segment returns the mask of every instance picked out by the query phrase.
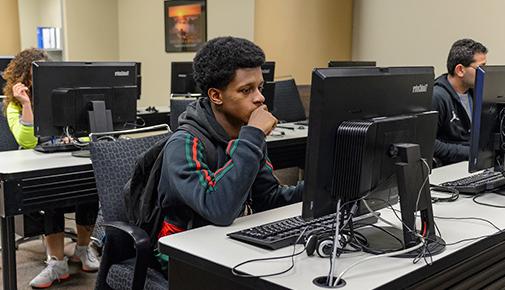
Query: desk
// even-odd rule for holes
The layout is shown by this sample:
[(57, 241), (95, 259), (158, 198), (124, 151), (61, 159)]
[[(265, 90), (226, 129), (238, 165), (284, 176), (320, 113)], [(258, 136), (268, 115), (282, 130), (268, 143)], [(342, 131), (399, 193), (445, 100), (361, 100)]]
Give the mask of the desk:
[(68, 153), (56, 153), (46, 154), (30, 150), (0, 151), (0, 206), (2, 249), (3, 289), (17, 289), (16, 272), (16, 261), (14, 223), (14, 216), (16, 215), (50, 209), (66, 207), (82, 203), (98, 201), (93, 171), (90, 159), (73, 157)]
[(144, 122), (144, 126), (149, 127), (147, 126), (151, 126), (163, 124), (170, 124), (170, 110), (168, 106), (156, 106), (157, 112), (151, 111), (147, 111), (146, 108), (148, 107), (139, 107), (137, 113), (137, 117), (142, 119)]
[[(307, 136), (308, 132), (308, 126), (300, 126), (293, 123), (284, 123), (280, 125), (291, 128), (293, 129), (277, 128), (272, 135), (267, 136), (267, 145), (270, 159), (275, 169), (280, 169), (292, 167), (297, 167), (304, 168)], [(157, 107), (159, 112), (146, 111), (145, 108), (140, 108), (136, 115), (145, 121), (145, 126), (150, 126), (162, 124), (170, 124), (170, 109), (167, 107)]]
[[(282, 275), (264, 278), (235, 278), (230, 271), (232, 267), (245, 260), (291, 254), (292, 247), (271, 251), (262, 249), (227, 238), (228, 233), (288, 217), (301, 215), (301, 204), (292, 205), (237, 219), (230, 227), (208, 226), (162, 238), (159, 243), (161, 251), (170, 256), (169, 275), (171, 289), (236, 289), (323, 289), (312, 284), (312, 280), (318, 276), (327, 275), (329, 268), (328, 260), (303, 254), (296, 257), (294, 269)], [(347, 284), (343, 289), (402, 289), (406, 288), (421, 289), (445, 288), (457, 284), (467, 289), (497, 275), (505, 276), (505, 232), (476, 241), (466, 242), (453, 246), (448, 246), (444, 252), (433, 257), (434, 262), (430, 267), (421, 262), (413, 264), (412, 259), (382, 258), (359, 265), (344, 276)], [(499, 228), (505, 228), (504, 210), (477, 205), (469, 198), (463, 197), (452, 203), (441, 203), (433, 205), (435, 215), (449, 217), (481, 217), (493, 221)], [(497, 231), (488, 224), (477, 221), (463, 221), (435, 219), (446, 242), (449, 243), (466, 238), (492, 234)], [(291, 264), (289, 259), (268, 261), (249, 264), (240, 269), (246, 273), (256, 275), (275, 272), (285, 269)], [(432, 183), (438, 183), (467, 175), (467, 163), (461, 163), (434, 170), (431, 177)], [(344, 254), (337, 262), (336, 271), (338, 273), (354, 262), (370, 255), (362, 253)], [(505, 204), (505, 198), (493, 195), (483, 197), (484, 201)], [(391, 210), (382, 211), (382, 217), (399, 225)]]
[[(267, 137), (267, 141), (268, 155), (275, 169), (279, 169), (291, 167), (297, 167), (304, 168), (308, 130), (308, 126), (304, 126), (294, 125), (294, 123), (284, 123), (279, 125), (293, 129), (276, 128), (272, 136), (272, 134)], [(279, 135), (281, 131), (283, 135)]]

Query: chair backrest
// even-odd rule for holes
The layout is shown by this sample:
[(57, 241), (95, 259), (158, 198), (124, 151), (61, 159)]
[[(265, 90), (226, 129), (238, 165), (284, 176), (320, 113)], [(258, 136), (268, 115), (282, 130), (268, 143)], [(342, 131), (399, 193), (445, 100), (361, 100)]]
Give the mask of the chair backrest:
[(178, 123), (178, 117), (185, 111), (187, 106), (192, 102), (196, 100), (196, 98), (194, 97), (172, 97), (170, 100), (170, 127), (172, 131), (176, 130), (179, 124)]
[(304, 108), (294, 79), (288, 79), (286, 80), (276, 81), (274, 102), (273, 113), (274, 116), (281, 121), (288, 122), (300, 121), (306, 119)]
[(0, 99), (0, 151), (17, 150), (19, 147), (14, 137), (11, 132), (6, 118), (3, 114), (3, 103)]
[(115, 141), (103, 141), (90, 143), (91, 158), (95, 176), (96, 184), (103, 216), (105, 222), (114, 221), (128, 221), (126, 213), (126, 207), (123, 193), (125, 185), (133, 173), (136, 160), (140, 156), (158, 141), (166, 137), (167, 133), (140, 138), (119, 140)]

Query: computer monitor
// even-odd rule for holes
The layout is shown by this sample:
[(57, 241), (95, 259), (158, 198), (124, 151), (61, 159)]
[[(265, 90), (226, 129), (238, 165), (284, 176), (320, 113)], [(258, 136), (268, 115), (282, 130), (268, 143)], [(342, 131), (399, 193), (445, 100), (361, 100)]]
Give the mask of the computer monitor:
[(275, 117), (281, 122), (292, 122), (301, 121), (306, 119), (305, 110), (299, 94), (298, 88), (294, 79), (288, 79), (284, 80), (279, 80), (275, 82), (275, 96), (273, 104), (273, 108), (272, 112)]
[(136, 119), (136, 106), (138, 93), (136, 63), (132, 62), (33, 62), (32, 67), (33, 73), (32, 78), (33, 88), (32, 92), (34, 109), (34, 118), (35, 134), (39, 136), (61, 136), (65, 128), (69, 128), (77, 136), (93, 132), (113, 131), (111, 129), (122, 129), (124, 125), (134, 123)]
[[(201, 94), (201, 91), (194, 80), (193, 75), (193, 62), (189, 61), (182, 62), (171, 62), (171, 94), (179, 95), (184, 94)], [(275, 62), (271, 61), (267, 61), (261, 66), (263, 77), (265, 82), (271, 82), (274, 80)]]
[(273, 61), (266, 61), (261, 67), (262, 72), (264, 81), (267, 82), (267, 81), (270, 82), (274, 81), (275, 66), (275, 62)]
[(274, 107), (275, 93), (275, 86), (276, 88), (275, 82), (265, 81), (263, 87), (262, 93), (265, 99), (264, 105), (265, 103), (270, 112), (271, 111), (272, 111)]
[(193, 62), (189, 61), (182, 62), (171, 62), (171, 94), (200, 94), (201, 92), (195, 81), (193, 77)]
[(505, 66), (483, 66), (477, 68), (475, 81), (471, 133), (471, 137), (469, 157), (469, 172), (473, 172), (489, 168), (493, 168), (497, 171), (504, 172), (505, 135), (505, 87), (504, 83), (505, 77)]
[(141, 85), (142, 81), (141, 72), (141, 62), (136, 62), (137, 80), (137, 87), (138, 89), (137, 100), (139, 100), (141, 96)]
[[(378, 210), (396, 202), (400, 196), (403, 223), (411, 228), (415, 228), (415, 214), (418, 210), (426, 220), (425, 225), (431, 235), (435, 235), (430, 193), (427, 178), (431, 165), (438, 113), (431, 110), (431, 104), (434, 74), (432, 67), (400, 67), (396, 68), (327, 68), (313, 70), (307, 149), (306, 154), (305, 181), (302, 218), (310, 219), (336, 212), (338, 199), (349, 208), (353, 202), (365, 199), (372, 210)], [(417, 238), (409, 231), (404, 229), (405, 248), (417, 243)], [(368, 212), (361, 201), (357, 215)]]
[(4, 78), (3, 77), (3, 72), (7, 67), (10, 62), (14, 57), (12, 56), (0, 56), (0, 95), (3, 95), (3, 87), (5, 86), (6, 82)]
[(329, 61), (328, 63), (328, 67), (357, 67), (355, 66), (364, 67), (374, 67), (376, 66), (376, 62), (374, 61)]

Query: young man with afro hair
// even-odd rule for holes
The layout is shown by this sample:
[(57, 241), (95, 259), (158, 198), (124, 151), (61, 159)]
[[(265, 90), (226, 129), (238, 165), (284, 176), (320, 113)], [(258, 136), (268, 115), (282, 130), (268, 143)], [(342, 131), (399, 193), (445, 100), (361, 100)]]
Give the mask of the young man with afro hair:
[[(261, 66), (265, 61), (265, 55), (261, 48), (246, 39), (231, 37), (219, 37), (209, 41), (199, 50), (194, 59), (194, 79), (203, 92), (203, 97), (190, 104), (184, 113), (179, 117), (180, 129), (173, 134), (165, 145), (160, 180), (158, 186), (159, 200), (163, 209), (166, 214), (163, 227), (164, 235), (210, 224), (225, 226), (230, 225), (237, 217), (301, 201), (303, 181), (296, 186), (281, 186), (273, 173), (272, 165), (268, 159), (265, 138), (276, 125), (277, 119), (267, 110), (262, 93), (263, 81)], [(207, 146), (215, 147), (211, 151)], [(215, 156), (207, 156), (210, 152)]]

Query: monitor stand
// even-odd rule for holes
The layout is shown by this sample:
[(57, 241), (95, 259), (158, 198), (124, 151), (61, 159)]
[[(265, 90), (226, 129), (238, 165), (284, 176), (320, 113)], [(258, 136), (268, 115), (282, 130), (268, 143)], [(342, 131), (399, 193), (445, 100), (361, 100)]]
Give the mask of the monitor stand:
[[(107, 110), (105, 106), (105, 101), (91, 101), (92, 109), (88, 112), (90, 131), (92, 133), (110, 132), (113, 131), (113, 127), (111, 110)], [(81, 150), (72, 152), (71, 155), (77, 157), (90, 158), (90, 151), (87, 149), (83, 149)]]
[[(426, 246), (405, 254), (394, 257), (414, 258), (419, 256), (424, 253), (431, 255), (439, 254), (445, 250), (445, 242), (435, 232), (435, 228), (429, 183), (429, 171), (428, 164), (421, 158), (419, 144), (394, 144), (391, 150), (393, 157), (399, 157), (399, 162), (396, 163), (396, 171), (399, 196), (402, 225), (402, 230), (390, 227), (383, 227), (389, 232), (397, 238), (396, 239), (387, 234), (374, 229), (360, 229), (359, 232), (363, 233), (367, 238), (372, 249), (389, 250), (398, 249), (399, 243), (398, 239), (402, 241), (405, 249), (416, 246), (421, 241), (417, 234), (422, 234), (426, 242)], [(423, 232), (414, 234), (411, 230), (415, 229), (416, 213), (420, 215)]]

